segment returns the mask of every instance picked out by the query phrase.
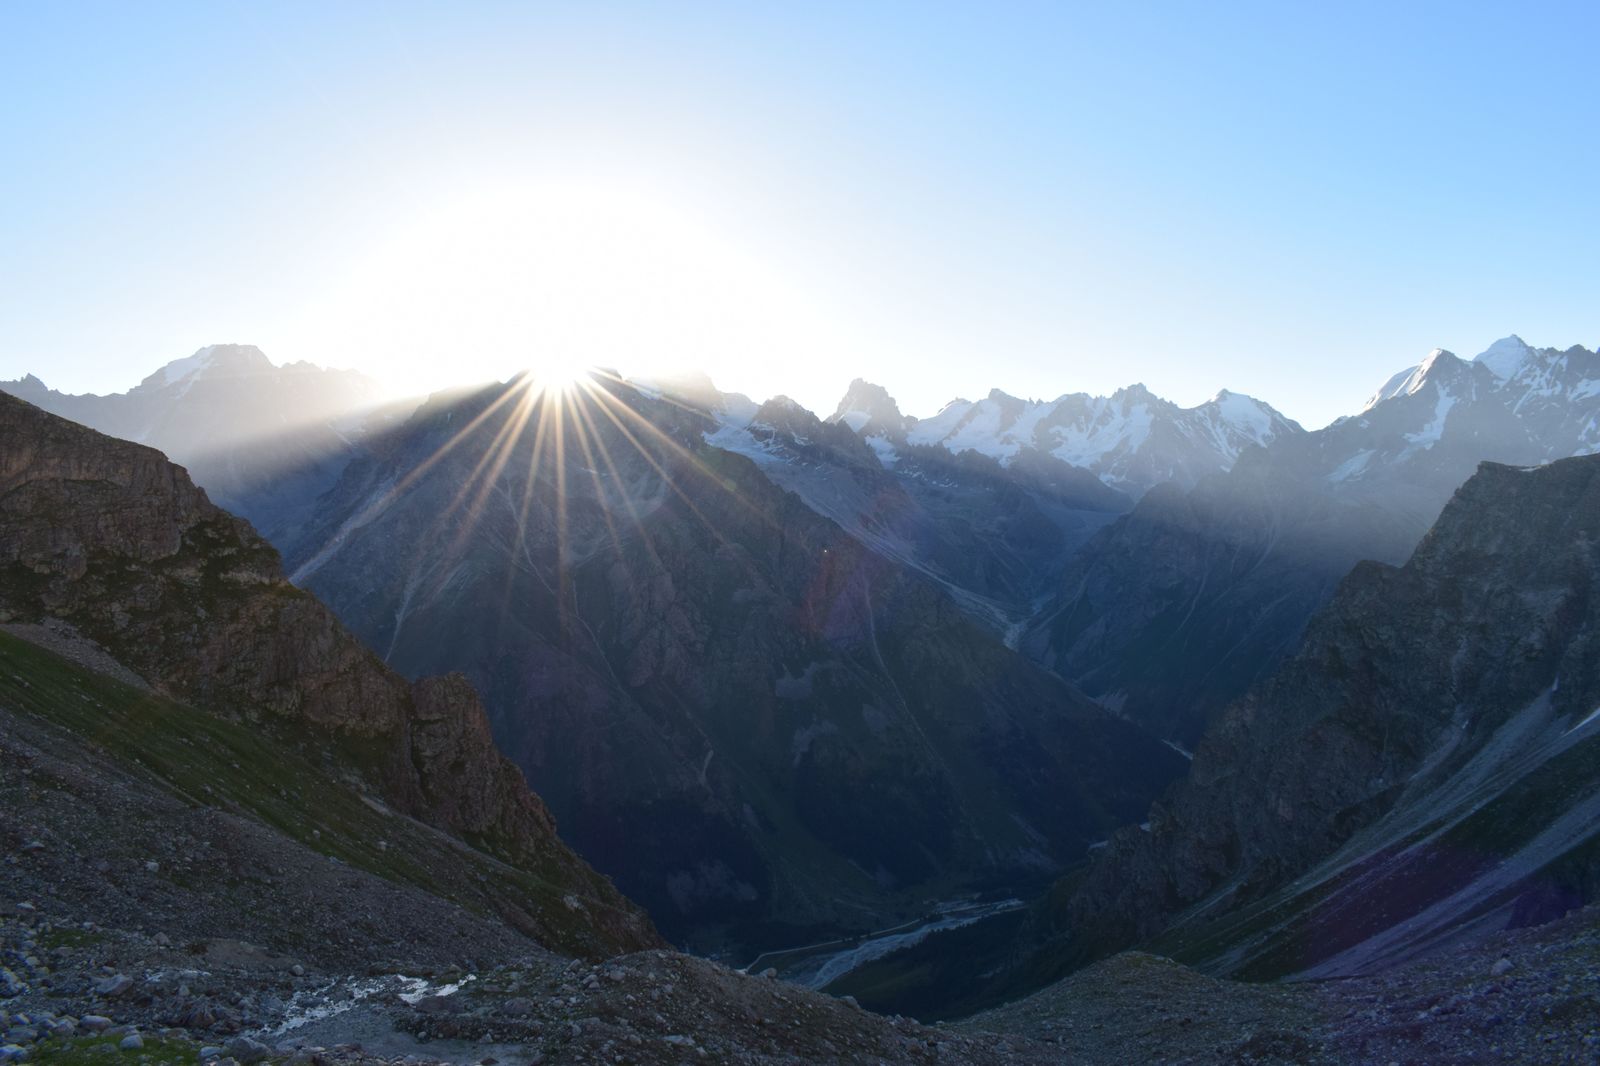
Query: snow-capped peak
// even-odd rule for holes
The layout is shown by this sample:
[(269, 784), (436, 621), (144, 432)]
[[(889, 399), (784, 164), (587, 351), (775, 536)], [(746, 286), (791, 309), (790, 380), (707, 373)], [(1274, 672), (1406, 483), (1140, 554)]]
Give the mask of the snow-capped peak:
[(858, 378), (853, 380), (828, 422), (844, 422), (852, 431), (869, 436), (887, 434), (897, 437), (903, 435), (906, 421), (892, 396), (881, 386)]
[(1401, 396), (1413, 395), (1424, 387), (1441, 363), (1459, 363), (1459, 359), (1451, 351), (1435, 347), (1421, 363), (1395, 374), (1368, 399), (1362, 410), (1363, 414), (1385, 401)]
[(227, 344), (213, 344), (200, 349), (190, 356), (175, 360), (148, 376), (141, 384), (141, 388), (162, 388), (177, 386), (184, 392), (203, 376), (243, 377), (272, 372), (277, 368), (255, 345)]
[(1121, 388), (1107, 398), (1072, 393), (1047, 401), (1024, 400), (995, 389), (980, 401), (955, 400), (930, 419), (907, 419), (906, 441), (913, 445), (937, 444), (955, 452), (974, 450), (1008, 464), (1027, 451), (1035, 451), (1090, 470), (1114, 487), (1139, 492), (1169, 478), (1188, 486), (1205, 473), (1229, 469), (1245, 447), (1267, 444), (1283, 434), (1303, 432), (1300, 427), (1264, 403), (1246, 395), (1223, 390), (1206, 403), (1187, 410), (1155, 395), (1142, 383)]
[(1248, 395), (1221, 389), (1205, 406), (1214, 408), (1222, 425), (1256, 443), (1265, 444), (1275, 438), (1290, 421), (1269, 405)]
[(1514, 377), (1526, 364), (1534, 352), (1519, 336), (1514, 334), (1497, 341), (1477, 356), (1475, 361), (1485, 366), (1499, 379), (1503, 381)]

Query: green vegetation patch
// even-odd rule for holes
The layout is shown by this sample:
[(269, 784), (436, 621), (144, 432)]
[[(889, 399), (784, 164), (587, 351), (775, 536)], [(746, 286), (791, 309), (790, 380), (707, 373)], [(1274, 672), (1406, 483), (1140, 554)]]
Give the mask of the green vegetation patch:
[(122, 1036), (86, 1036), (63, 1040), (47, 1040), (30, 1048), (29, 1066), (158, 1066), (194, 1066), (199, 1060), (199, 1046), (189, 1041), (142, 1034), (143, 1048), (123, 1051), (119, 1046)]

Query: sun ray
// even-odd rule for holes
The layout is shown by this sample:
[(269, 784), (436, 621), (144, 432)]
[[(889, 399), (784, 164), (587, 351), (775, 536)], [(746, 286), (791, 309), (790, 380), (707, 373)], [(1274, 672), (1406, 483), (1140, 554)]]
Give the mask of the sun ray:
[[(732, 549), (734, 545), (701, 510), (665, 468), (610, 409), (612, 403), (645, 426), (649, 425), (642, 417), (602, 390), (602, 402), (596, 405), (613, 423), (657, 473), (720, 545)], [(690, 458), (692, 464), (693, 457), (653, 426), (648, 426), (658, 438), (682, 455)], [(702, 468), (698, 468), (699, 472), (720, 487), (721, 482)], [(730, 496), (737, 500), (737, 494), (730, 492)], [(736, 553), (741, 559), (743, 553)], [(758, 513), (751, 507), (752, 513)], [(746, 568), (751, 569), (747, 561)]]
[(703, 460), (666, 435), (648, 420), (606, 390), (599, 390), (601, 412), (607, 414), (636, 449), (650, 461), (698, 518), (709, 527), (720, 543), (728, 544), (695, 504), (649, 454), (645, 447), (613, 412), (612, 408), (629, 418), (664, 447), (682, 459), (711, 486), (726, 493), (759, 521), (771, 528), (777, 528), (773, 519), (728, 487), (722, 478), (708, 467)]
[(592, 420), (585, 404), (576, 404), (574, 411), (576, 418), (587, 432), (585, 436), (593, 438), (594, 450), (598, 452), (613, 480), (619, 487), (620, 496), (632, 522), (641, 535), (646, 551), (654, 563), (661, 566), (661, 561), (649, 532), (637, 510), (632, 495), (631, 489), (626, 483), (597, 427)]
[[(440, 517), (444, 518), (455, 513), (473, 487), (481, 482), (481, 488), (468, 511), (469, 519), (482, 505), (490, 486), (496, 481), (538, 402), (538, 398), (531, 389), (519, 384), (510, 387), (521, 395), (515, 408), (502, 423), (480, 456), (472, 471), (463, 480), (455, 496)], [(482, 476), (486, 466), (491, 470), (486, 477)]]
[[(610, 537), (614, 554), (624, 569), (628, 584), (632, 583), (631, 569), (628, 565), (614, 519), (605, 501), (605, 490), (600, 477), (594, 452), (590, 447), (589, 436), (582, 413), (583, 403), (579, 400), (572, 404), (574, 435), (584, 455), (591, 481), (594, 486), (597, 504)], [(626, 490), (619, 486), (625, 505), (629, 502)]]

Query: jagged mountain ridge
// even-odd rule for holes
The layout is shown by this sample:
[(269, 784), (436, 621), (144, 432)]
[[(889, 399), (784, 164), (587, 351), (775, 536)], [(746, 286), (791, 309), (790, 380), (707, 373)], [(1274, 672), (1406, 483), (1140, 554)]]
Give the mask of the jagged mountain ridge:
[(953, 452), (975, 451), (1007, 464), (1029, 452), (1042, 453), (1094, 473), (1108, 485), (1136, 498), (1159, 483), (1176, 482), (1187, 489), (1205, 475), (1230, 469), (1244, 449), (1303, 433), (1301, 427), (1258, 399), (1224, 390), (1202, 405), (1186, 409), (1154, 395), (1143, 385), (1128, 386), (1105, 398), (1069, 393), (1051, 401), (1024, 400), (995, 389), (977, 403), (958, 398), (925, 420), (904, 416), (883, 388), (858, 379), (852, 383), (830, 421), (844, 423), (867, 439), (881, 438), (877, 450), (888, 455), (900, 444), (939, 445)]
[(383, 666), (316, 599), (283, 579), (278, 554), (243, 521), (214, 506), (179, 467), (151, 448), (111, 438), (0, 394), (0, 621), (27, 626), (67, 623), (165, 695), (264, 731), (307, 752), (392, 807), (538, 877), (554, 896), (488, 896), (507, 921), (554, 945), (604, 951), (660, 943), (646, 918), (560, 843), (545, 805), (529, 792), (520, 772), (495, 749), (477, 693), (458, 675), (408, 682)]
[(1363, 562), (1309, 626), (1304, 644), (1276, 675), (1228, 710), (1199, 746), (1189, 777), (1153, 808), (1146, 829), (1121, 830), (1097, 859), (1069, 907), (1078, 949), (1110, 950), (1139, 940), (1218, 971), (1258, 977), (1297, 972), (1334, 976), (1371, 971), (1491, 930), (1550, 919), (1593, 898), (1600, 868), (1600, 718), (1600, 583), (1600, 458), (1589, 455), (1528, 469), (1486, 463), (1458, 492), (1403, 568)]
[(1066, 567), (1056, 594), (1021, 638), (1024, 650), (1111, 706), (1186, 746), (1197, 741), (1211, 715), (1263, 677), (1295, 646), (1305, 623), (1355, 563), (1366, 558), (1394, 564), (1403, 561), (1454, 491), (1483, 460), (1525, 465), (1592, 451), (1600, 441), (1600, 357), (1584, 349), (1535, 349), (1509, 337), (1472, 362), (1438, 350), (1379, 389), (1363, 413), (1244, 454), (1233, 470), (1204, 480), (1187, 492), (1159, 489), (1098, 535)]
[[(1084, 700), (973, 625), (936, 583), (876, 553), (773, 483), (745, 458), (706, 443), (717, 423), (685, 406), (600, 378), (588, 400), (563, 414), (530, 399), (523, 382), (428, 404), (370, 455), (351, 464), (313, 535), (289, 551), (295, 577), (329, 601), (347, 622), (409, 675), (461, 668), (482, 688), (500, 741), (555, 810), (568, 838), (679, 937), (747, 939), (773, 923), (842, 928), (901, 910), (924, 913), (926, 893), (1047, 873), (1077, 855), (1104, 828), (1134, 813), (1182, 764), (1172, 752)], [(561, 450), (546, 435), (570, 428)]]
[[(790, 399), (779, 397), (761, 406), (747, 423), (725, 421), (704, 436), (709, 444), (749, 457), (773, 483), (800, 496), (814, 511), (833, 520), (873, 550), (937, 580), (977, 621), (1003, 634), (1014, 633), (1034, 608), (1034, 601), (1050, 589), (1066, 560), (1098, 530), (1133, 503), (1089, 472), (1036, 452), (1025, 453), (1006, 464), (973, 450), (954, 452), (939, 446), (888, 442), (884, 436), (861, 432), (870, 423), (857, 418), (822, 421)], [(894, 403), (880, 388), (878, 397), (892, 409)]]
[(387, 402), (377, 382), (354, 371), (325, 369), (303, 361), (277, 366), (253, 345), (213, 344), (161, 367), (128, 392), (105, 395), (57, 393), (33, 375), (0, 384), (0, 390), (108, 435), (152, 446), (184, 465), (219, 505), (246, 518), (274, 543), (290, 538), (316, 498), (333, 485), (347, 460), (361, 448), (366, 437), (407, 414), (417, 401)]

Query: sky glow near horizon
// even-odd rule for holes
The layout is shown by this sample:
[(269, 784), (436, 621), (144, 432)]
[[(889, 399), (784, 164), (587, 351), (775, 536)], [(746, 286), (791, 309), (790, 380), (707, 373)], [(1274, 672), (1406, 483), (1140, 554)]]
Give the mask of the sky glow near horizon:
[(65, 391), (117, 391), (208, 342), (257, 343), (272, 359), (358, 368), (411, 391), (506, 375), (525, 365), (579, 359), (643, 375), (693, 367), (759, 399), (782, 391), (826, 415), (856, 375), (884, 384), (907, 412), (927, 416), (955, 395), (1108, 393), (1135, 380), (1186, 406), (1227, 388), (1261, 397), (1311, 428), (1356, 409), (1386, 377), (1441, 345), (1467, 358), (1511, 331), (1540, 346), (1600, 343), (1600, 268), (1589, 246), (1600, 227), (1600, 89), (1590, 53), (1600, 22), (1594, 5), (1228, 5), (917, 5), (757, 5), (12, 4), (0, 12), (0, 379), (32, 372)]

